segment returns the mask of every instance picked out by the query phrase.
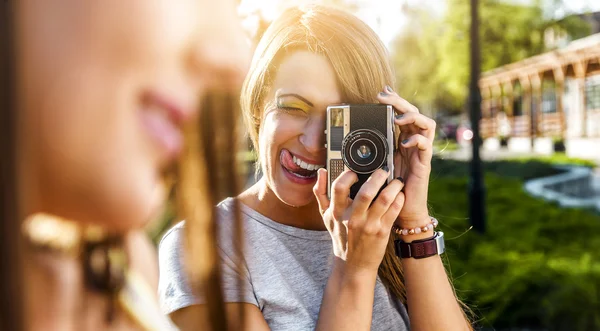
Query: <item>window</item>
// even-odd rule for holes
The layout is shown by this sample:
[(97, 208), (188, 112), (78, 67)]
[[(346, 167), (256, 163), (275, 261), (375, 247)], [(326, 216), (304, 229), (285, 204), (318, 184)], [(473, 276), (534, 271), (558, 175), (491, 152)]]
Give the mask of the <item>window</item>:
[(523, 115), (522, 98), (519, 94), (518, 96), (515, 96), (513, 100), (513, 115), (516, 116), (521, 116)]
[(555, 113), (556, 111), (556, 94), (554, 90), (544, 90), (542, 96), (542, 113)]
[(550, 113), (554, 113), (557, 111), (556, 106), (556, 86), (553, 80), (544, 79), (542, 83), (542, 101), (541, 110), (543, 114)]
[(587, 111), (600, 110), (600, 81), (599, 76), (594, 76), (587, 79), (586, 82), (585, 92), (586, 94), (586, 107)]
[(523, 90), (519, 82), (517, 81), (513, 87), (513, 116), (520, 116), (524, 115), (523, 102)]

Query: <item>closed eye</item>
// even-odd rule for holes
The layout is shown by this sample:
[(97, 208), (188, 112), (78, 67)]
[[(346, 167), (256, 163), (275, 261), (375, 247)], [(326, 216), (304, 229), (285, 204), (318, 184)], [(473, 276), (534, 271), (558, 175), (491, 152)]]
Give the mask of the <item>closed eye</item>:
[(307, 112), (304, 110), (300, 108), (292, 107), (287, 106), (277, 105), (277, 109), (286, 113), (288, 113), (294, 116), (303, 116), (307, 115)]

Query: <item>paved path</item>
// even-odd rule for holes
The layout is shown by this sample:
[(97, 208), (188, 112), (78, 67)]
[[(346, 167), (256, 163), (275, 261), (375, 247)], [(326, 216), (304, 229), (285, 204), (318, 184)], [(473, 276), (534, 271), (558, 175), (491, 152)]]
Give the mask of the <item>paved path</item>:
[[(526, 152), (515, 152), (506, 150), (490, 151), (481, 149), (481, 156), (482, 160), (487, 161), (501, 160), (503, 159), (524, 157), (543, 156), (545, 155)], [(453, 151), (436, 151), (434, 155), (447, 159), (453, 159), (461, 161), (469, 161), (472, 157), (472, 153), (471, 146), (465, 146)], [(593, 181), (591, 185), (594, 191), (600, 193), (600, 160), (596, 160), (597, 167), (594, 172)]]

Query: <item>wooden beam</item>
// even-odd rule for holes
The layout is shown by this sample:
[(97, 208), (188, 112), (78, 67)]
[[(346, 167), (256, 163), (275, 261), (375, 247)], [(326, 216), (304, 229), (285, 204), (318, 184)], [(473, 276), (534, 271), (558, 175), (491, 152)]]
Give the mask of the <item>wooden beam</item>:
[[(529, 76), (531, 84), (531, 110), (530, 114), (531, 126), (531, 136), (533, 140), (538, 135), (539, 129), (539, 123), (541, 123), (542, 111), (542, 89), (543, 73), (538, 72), (532, 74)], [(533, 142), (532, 145), (533, 148)]]
[(485, 84), (487, 85), (483, 85), (483, 87), (480, 87), (481, 99), (481, 117), (482, 119), (487, 117), (489, 106), (489, 100), (490, 92), (489, 85)]
[(566, 125), (564, 109), (563, 105), (564, 87), (564, 82), (565, 74), (563, 66), (557, 67), (553, 70), (555, 85), (556, 112), (558, 112), (559, 118), (561, 137), (564, 140), (567, 136), (567, 129)]
[(581, 136), (583, 137), (587, 137), (587, 117), (585, 85), (588, 61), (579, 61), (573, 64), (577, 80), (580, 97), (580, 105), (579, 105), (581, 112)]
[(564, 83), (565, 75), (565, 69), (563, 66), (559, 66), (552, 69), (553, 73), (555, 82), (557, 82)]
[(506, 94), (506, 99), (505, 101), (507, 102), (506, 111), (507, 116), (511, 117), (514, 116), (514, 108), (513, 110), (514, 102), (514, 96), (513, 81), (511, 80), (507, 80), (503, 82), (503, 91), (505, 96)]
[[(521, 85), (522, 89), (522, 96), (521, 100), (522, 112), (524, 116), (529, 116), (531, 119), (531, 93), (532, 91), (530, 79), (528, 75), (523, 75), (519, 77), (519, 81)], [(529, 134), (531, 134), (531, 130), (529, 130)]]
[[(523, 75), (519, 77), (519, 81), (521, 84), (522, 93), (521, 98), (521, 107), (523, 116), (529, 116), (531, 119), (531, 82), (528, 75)], [(529, 130), (529, 134), (531, 134), (531, 130)]]
[[(498, 114), (498, 110), (502, 108), (502, 101), (503, 103), (502, 94), (502, 89), (500, 81), (494, 81), (495, 84), (491, 86), (491, 102), (490, 113), (492, 120), (492, 135), (495, 136), (497, 135), (497, 121), (496, 119)], [(495, 114), (491, 114), (491, 108), (496, 110)]]
[(530, 80), (532, 90), (539, 90), (541, 87), (542, 77), (541, 73), (537, 72), (529, 75), (529, 82)]
[(575, 72), (576, 78), (585, 78), (587, 67), (588, 61), (583, 60), (579, 60), (572, 63)]

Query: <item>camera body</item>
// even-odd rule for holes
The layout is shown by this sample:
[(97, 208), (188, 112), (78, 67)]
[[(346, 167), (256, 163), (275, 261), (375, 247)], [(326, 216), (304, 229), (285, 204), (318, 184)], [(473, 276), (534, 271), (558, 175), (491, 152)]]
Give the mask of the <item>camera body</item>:
[(382, 104), (344, 104), (342, 105), (332, 105), (327, 108), (326, 129), (326, 137), (327, 157), (326, 166), (328, 173), (327, 195), (331, 198), (332, 182), (345, 170), (350, 170), (358, 174), (358, 182), (351, 187), (350, 198), (354, 199), (360, 188), (367, 180), (374, 171), (386, 165), (389, 169), (389, 175), (386, 185), (394, 179), (393, 158), (395, 146), (394, 108), (390, 105)]

